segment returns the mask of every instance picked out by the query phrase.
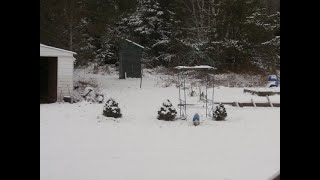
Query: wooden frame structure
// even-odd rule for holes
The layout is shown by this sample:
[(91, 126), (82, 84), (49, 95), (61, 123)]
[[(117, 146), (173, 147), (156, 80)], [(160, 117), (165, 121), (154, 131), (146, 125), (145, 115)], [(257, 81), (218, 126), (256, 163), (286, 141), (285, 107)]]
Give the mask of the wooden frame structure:
[[(196, 105), (194, 104), (187, 104), (187, 99), (185, 89), (186, 91), (186, 86), (185, 81), (186, 83), (187, 73), (185, 73), (189, 70), (200, 71), (205, 71), (207, 74), (207, 79), (205, 96), (206, 110), (206, 118), (208, 115), (208, 101), (211, 101), (212, 106), (212, 110), (213, 110), (214, 104), (214, 77), (213, 75), (212, 82), (212, 89), (213, 87), (212, 99), (208, 99), (207, 96), (208, 82), (210, 82), (209, 76), (208, 72), (211, 70), (215, 70), (216, 68), (206, 65), (203, 65), (199, 66), (178, 66), (174, 68), (178, 70), (178, 78), (179, 86), (178, 84), (179, 90), (179, 103), (178, 105), (180, 109), (180, 111), (179, 115), (180, 115), (179, 119), (186, 119), (187, 115), (187, 105)], [(183, 91), (183, 95), (182, 97), (181, 89), (181, 87)]]

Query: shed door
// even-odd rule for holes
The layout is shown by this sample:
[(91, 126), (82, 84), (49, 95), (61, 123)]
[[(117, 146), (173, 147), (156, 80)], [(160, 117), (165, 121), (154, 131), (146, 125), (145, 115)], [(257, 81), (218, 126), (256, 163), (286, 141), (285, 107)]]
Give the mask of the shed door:
[(57, 101), (57, 57), (40, 57), (40, 103), (52, 103)]

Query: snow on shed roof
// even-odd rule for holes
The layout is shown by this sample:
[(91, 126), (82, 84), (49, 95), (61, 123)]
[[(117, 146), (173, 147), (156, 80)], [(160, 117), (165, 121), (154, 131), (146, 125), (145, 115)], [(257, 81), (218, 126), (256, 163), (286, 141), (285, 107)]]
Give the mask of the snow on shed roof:
[(40, 43), (40, 47), (44, 47), (56, 50), (69, 53), (74, 54), (78, 54), (76, 53), (75, 52), (62, 49), (50, 46), (45, 45)]
[(199, 66), (176, 66), (175, 68), (179, 70), (193, 70), (208, 69), (216, 69), (216, 68), (206, 65), (201, 65)]
[(126, 39), (125, 40), (143, 49), (146, 48), (130, 40)]

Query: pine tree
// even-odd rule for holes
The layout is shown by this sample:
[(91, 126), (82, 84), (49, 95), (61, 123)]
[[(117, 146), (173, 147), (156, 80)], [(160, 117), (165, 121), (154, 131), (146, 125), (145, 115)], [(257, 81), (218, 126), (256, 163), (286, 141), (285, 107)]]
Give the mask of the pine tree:
[(173, 60), (174, 56), (174, 52), (172, 46), (174, 46), (173, 40), (175, 36), (173, 32), (174, 18), (175, 13), (171, 11), (167, 8), (161, 6), (157, 1), (153, 0), (141, 0), (135, 12), (129, 16), (122, 19), (119, 23), (118, 31), (122, 34), (122, 36), (130, 39), (150, 49), (148, 58), (152, 60), (153, 65), (167, 65)]
[(159, 120), (172, 121), (174, 120), (177, 114), (177, 112), (174, 107), (173, 107), (171, 102), (168, 100), (167, 100), (163, 102), (162, 106), (158, 112), (158, 118)]
[(113, 35), (115, 32), (116, 31), (110, 26), (106, 28), (106, 32), (104, 36), (101, 37), (101, 40), (100, 47), (97, 51), (97, 56), (96, 54), (95, 61), (96, 61), (98, 65), (102, 66), (106, 64), (114, 64), (118, 62), (118, 47), (119, 49), (118, 40), (118, 36)]
[(91, 0), (40, 0), (40, 42), (55, 47), (76, 51), (76, 66), (85, 66), (91, 63), (95, 63), (101, 65), (118, 62), (118, 43), (120, 38), (124, 37), (132, 40), (146, 47), (146, 52), (143, 56), (143, 62), (153, 66), (163, 65), (169, 67), (180, 65), (195, 65), (206, 64), (215, 66), (221, 71), (246, 72), (260, 70), (267, 72), (273, 72), (279, 69), (280, 65), (280, 13), (278, 0), (272, 0), (271, 4), (264, 0), (192, 0), (188, 1), (182, 0)]
[(227, 113), (225, 108), (223, 104), (219, 104), (218, 107), (217, 105), (213, 113), (213, 118), (218, 121), (223, 120), (227, 117)]
[(122, 117), (121, 110), (118, 106), (118, 104), (114, 99), (110, 98), (111, 99), (108, 99), (103, 109), (103, 115), (109, 117), (119, 118)]
[(261, 8), (256, 11), (246, 18), (245, 26), (246, 36), (250, 44), (248, 48), (251, 49), (250, 55), (254, 61), (252, 62), (258, 64), (260, 68), (266, 72), (273, 73), (280, 68), (280, 12), (270, 15), (269, 16), (265, 8)]

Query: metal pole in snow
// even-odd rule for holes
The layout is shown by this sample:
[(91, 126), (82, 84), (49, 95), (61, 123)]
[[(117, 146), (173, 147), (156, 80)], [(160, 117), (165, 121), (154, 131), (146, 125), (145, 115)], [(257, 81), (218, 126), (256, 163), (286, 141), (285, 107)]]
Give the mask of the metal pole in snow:
[(132, 72), (131, 77), (136, 77), (132, 74), (134, 74), (133, 68), (133, 64), (132, 65), (131, 64), (132, 68), (131, 74)]
[(142, 84), (142, 74), (143, 72), (141, 67), (141, 75), (140, 88), (141, 90)]
[[(184, 101), (185, 101), (184, 106), (185, 107), (185, 118), (187, 116), (187, 113), (186, 113), (186, 92), (185, 92), (186, 86), (185, 87), (186, 75), (184, 76)], [(185, 73), (186, 74), (186, 73)]]
[(179, 102), (180, 108), (179, 106), (180, 110), (180, 119), (181, 117), (181, 107), (182, 109), (181, 105), (182, 105), (181, 101), (180, 88), (181, 85), (180, 80), (180, 72), (178, 72), (178, 79), (179, 93)]
[(208, 73), (207, 71), (207, 76), (206, 89), (206, 99), (205, 97), (206, 103), (206, 118), (207, 116), (207, 100), (208, 102), (207, 94), (208, 80)]
[(213, 90), (212, 95), (212, 113), (214, 110), (214, 75), (213, 73), (212, 80), (213, 78), (212, 85)]

